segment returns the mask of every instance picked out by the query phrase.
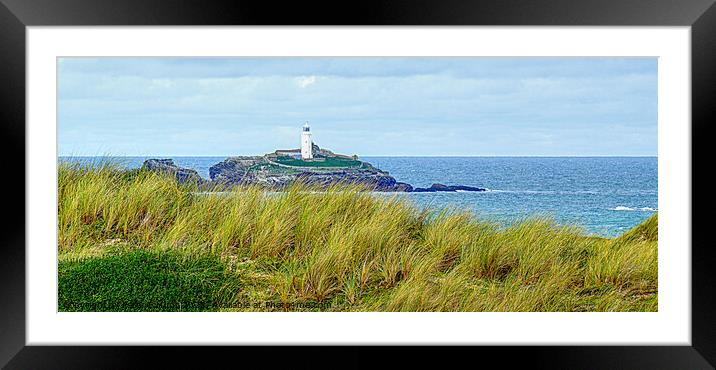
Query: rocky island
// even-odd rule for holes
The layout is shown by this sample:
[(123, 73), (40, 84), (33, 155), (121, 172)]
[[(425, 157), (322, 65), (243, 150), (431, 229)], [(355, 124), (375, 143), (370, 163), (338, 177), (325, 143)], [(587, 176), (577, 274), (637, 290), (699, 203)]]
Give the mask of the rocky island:
[(172, 159), (149, 159), (144, 162), (143, 169), (151, 171), (173, 174), (180, 183), (193, 182), (205, 188), (223, 188), (241, 185), (257, 185), (267, 189), (276, 190), (283, 189), (298, 181), (314, 187), (325, 188), (334, 184), (360, 184), (373, 191), (388, 192), (444, 192), (467, 191), (485, 191), (485, 189), (471, 186), (434, 184), (427, 188), (416, 188), (407, 183), (397, 181), (388, 172), (377, 168), (367, 162), (361, 161), (355, 156), (341, 155), (320, 147), (312, 142), (309, 126), (304, 125), (301, 137), (302, 148), (298, 149), (280, 150), (260, 156), (240, 156), (230, 157), (210, 167), (209, 172), (210, 180), (203, 179), (195, 170), (176, 166)]
[(312, 144), (312, 157), (310, 161), (299, 159), (290, 151), (277, 151), (263, 156), (239, 157), (231, 157), (209, 168), (209, 173), (212, 181), (228, 185), (253, 184), (273, 189), (282, 189), (297, 181), (301, 181), (308, 185), (322, 187), (326, 187), (337, 183), (360, 184), (376, 191), (413, 191), (411, 184), (399, 182), (387, 172), (374, 167), (370, 163), (361, 161), (354, 157), (336, 154), (328, 150), (319, 148), (316, 144)]
[(149, 159), (145, 161), (142, 168), (149, 171), (172, 174), (181, 183), (195, 183), (204, 188), (224, 188), (240, 185), (256, 185), (273, 190), (284, 189), (297, 181), (324, 189), (333, 184), (361, 184), (374, 191), (389, 192), (444, 192), (467, 191), (486, 191), (483, 188), (459, 185), (434, 184), (427, 188), (414, 187), (410, 184), (398, 181), (387, 172), (377, 168), (369, 163), (345, 156), (335, 154), (314, 144), (318, 161), (304, 162), (275, 152), (261, 156), (243, 156), (229, 157), (209, 168), (210, 180), (202, 178), (195, 170), (177, 166), (172, 159)]

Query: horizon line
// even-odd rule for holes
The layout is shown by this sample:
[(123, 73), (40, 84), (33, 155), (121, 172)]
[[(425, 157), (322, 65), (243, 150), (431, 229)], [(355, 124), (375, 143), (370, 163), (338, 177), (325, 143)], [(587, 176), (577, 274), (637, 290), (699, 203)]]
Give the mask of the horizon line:
[[(367, 157), (386, 157), (409, 158), (422, 158), (426, 157), (433, 158), (455, 158), (459, 157), (464, 158), (526, 158), (530, 157), (545, 158), (572, 158), (579, 157), (583, 158), (610, 157), (618, 157), (622, 158), (627, 157), (639, 158), (650, 157), (658, 157), (658, 155), (398, 155), (372, 154), (370, 155), (358, 155), (358, 158)], [(266, 154), (250, 155), (228, 155), (224, 154), (220, 155), (177, 155), (154, 154), (150, 155), (57, 155), (57, 157), (117, 157), (123, 157), (127, 158), (132, 157), (224, 157), (249, 156), (262, 156)]]

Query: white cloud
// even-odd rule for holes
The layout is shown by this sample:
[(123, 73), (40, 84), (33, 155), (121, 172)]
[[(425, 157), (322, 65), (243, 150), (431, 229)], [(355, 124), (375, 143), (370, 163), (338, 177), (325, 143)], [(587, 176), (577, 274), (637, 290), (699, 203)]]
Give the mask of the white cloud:
[(154, 88), (167, 89), (171, 88), (175, 86), (175, 84), (172, 80), (164, 78), (160, 78), (158, 79), (151, 79), (150, 84), (150, 88)]
[(297, 84), (302, 88), (305, 88), (315, 83), (316, 81), (316, 76), (300, 76), (302, 77), (297, 77), (296, 80)]

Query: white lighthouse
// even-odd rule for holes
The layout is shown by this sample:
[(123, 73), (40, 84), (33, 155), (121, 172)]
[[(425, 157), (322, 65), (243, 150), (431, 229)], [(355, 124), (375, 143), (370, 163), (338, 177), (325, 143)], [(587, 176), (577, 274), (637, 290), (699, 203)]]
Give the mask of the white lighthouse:
[(307, 121), (302, 128), (301, 137), (301, 156), (303, 160), (309, 159), (313, 159), (312, 144), (312, 135)]

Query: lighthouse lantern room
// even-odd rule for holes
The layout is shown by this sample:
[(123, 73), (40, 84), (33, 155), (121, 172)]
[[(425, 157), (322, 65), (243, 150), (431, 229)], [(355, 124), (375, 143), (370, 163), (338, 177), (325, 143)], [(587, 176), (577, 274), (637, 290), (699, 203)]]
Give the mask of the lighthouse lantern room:
[(313, 159), (312, 142), (312, 135), (307, 121), (302, 128), (301, 137), (301, 156), (303, 160)]

